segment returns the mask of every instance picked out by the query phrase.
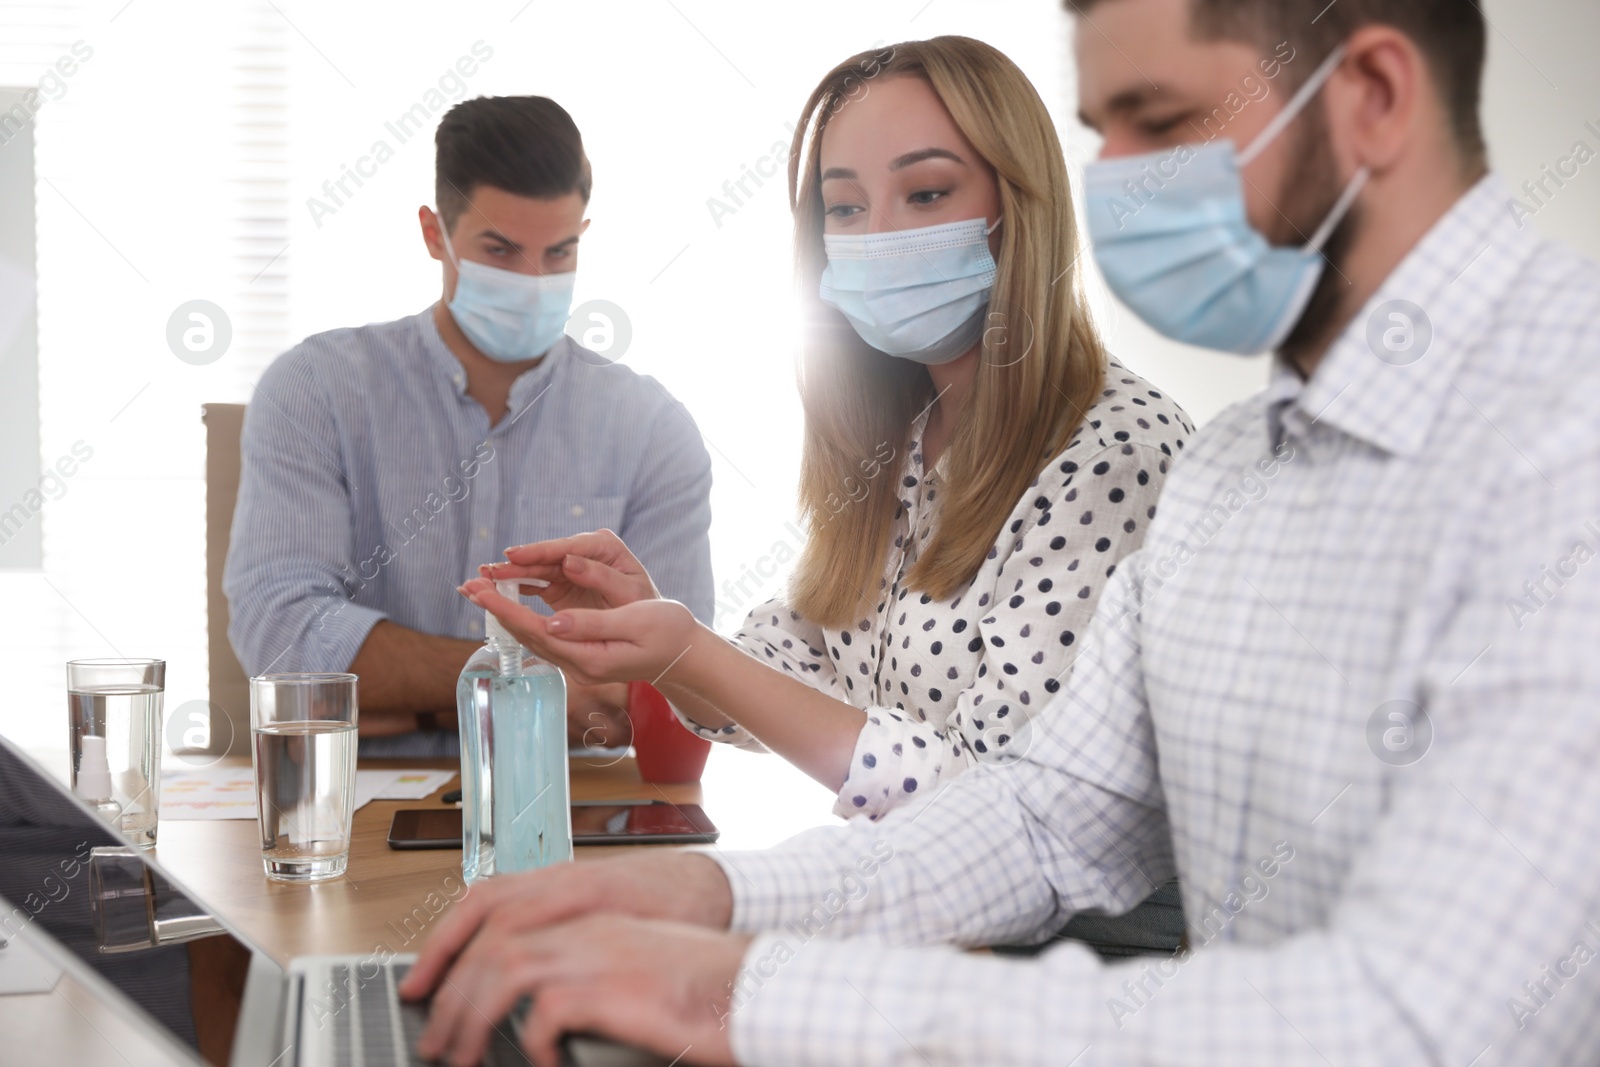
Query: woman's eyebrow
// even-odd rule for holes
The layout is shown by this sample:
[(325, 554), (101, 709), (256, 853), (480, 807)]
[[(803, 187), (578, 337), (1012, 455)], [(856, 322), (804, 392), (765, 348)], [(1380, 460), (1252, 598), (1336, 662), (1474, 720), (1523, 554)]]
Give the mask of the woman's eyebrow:
[[(967, 165), (966, 161), (959, 155), (949, 150), (936, 147), (931, 147), (903, 154), (890, 162), (889, 170), (897, 171), (927, 160), (937, 158), (947, 159), (963, 166)], [(838, 180), (855, 180), (860, 176), (854, 169), (842, 167), (830, 167), (821, 174), (821, 181)]]
[(930, 147), (901, 155), (891, 162), (890, 171), (896, 171), (926, 160), (936, 158), (948, 159), (964, 166), (967, 162), (955, 153), (946, 149), (935, 147)]

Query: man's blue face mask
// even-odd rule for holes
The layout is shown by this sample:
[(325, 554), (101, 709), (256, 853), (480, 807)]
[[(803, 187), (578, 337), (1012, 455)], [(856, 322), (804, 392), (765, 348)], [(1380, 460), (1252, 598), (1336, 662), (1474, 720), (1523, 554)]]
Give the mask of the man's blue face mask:
[(983, 336), (985, 316), (997, 271), (987, 241), (995, 227), (980, 219), (879, 234), (823, 235), (828, 264), (821, 277), (820, 296), (823, 302), (841, 311), (866, 343), (887, 354), (931, 365), (949, 362), (971, 349)]
[(1342, 45), (1319, 67), (1286, 106), (1241, 154), (1229, 140), (1094, 163), (1085, 172), (1088, 223), (1094, 255), (1111, 290), (1155, 330), (1178, 341), (1223, 351), (1249, 355), (1277, 348), (1303, 315), (1326, 264), (1320, 250), (1353, 205), (1371, 173), (1364, 167), (1355, 174), (1315, 235), (1303, 248), (1272, 247), (1247, 221), (1241, 172), (1301, 113), (1329, 79), (1346, 52)]
[(455, 291), (447, 306), (458, 327), (481, 353), (497, 362), (514, 363), (536, 359), (545, 354), (562, 336), (569, 317), (575, 282), (575, 271), (548, 275), (528, 275), (456, 258), (450, 238), (441, 228), (441, 236), (448, 255), (458, 272)]

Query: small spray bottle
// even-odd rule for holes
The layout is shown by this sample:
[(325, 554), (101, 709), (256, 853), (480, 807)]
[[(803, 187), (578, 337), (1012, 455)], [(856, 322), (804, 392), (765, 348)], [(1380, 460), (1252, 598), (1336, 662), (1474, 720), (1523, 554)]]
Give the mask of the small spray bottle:
[(77, 796), (114, 829), (120, 830), (122, 806), (115, 800), (106, 748), (106, 737), (84, 733), (81, 739), (81, 752), (76, 784)]
[[(485, 644), (466, 663), (457, 686), (462, 772), (463, 872), (468, 884), (495, 874), (535, 869), (572, 858), (568, 770), (566, 750), (566, 686), (560, 670), (524, 649), (491, 612), (485, 612)], [(516, 601), (520, 585), (547, 585), (533, 578), (496, 581), (499, 594)]]

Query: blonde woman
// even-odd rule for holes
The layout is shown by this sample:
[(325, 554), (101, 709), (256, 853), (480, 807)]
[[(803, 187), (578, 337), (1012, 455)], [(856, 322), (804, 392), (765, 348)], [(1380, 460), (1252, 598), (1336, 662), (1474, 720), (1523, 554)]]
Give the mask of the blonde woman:
[(731, 643), (697, 622), (683, 605), (662, 599), (632, 553), (609, 531), (514, 548), (485, 574), (546, 579), (547, 618), (498, 596), (482, 577), (461, 590), (582, 684), (653, 678), (692, 729), (711, 739), (778, 752), (836, 792), (838, 814), (876, 817), (981, 762), (1004, 762), (1026, 753), (1030, 719), (1044, 709), (1070, 669), (1100, 593), (1119, 560), (1140, 545), (1166, 474), (1193, 428), (1170, 398), (1106, 356), (1084, 309), (1076, 269), (1080, 248), (1063, 154), (1048, 112), (1024, 74), (1002, 53), (974, 39), (943, 37), (856, 56), (829, 72), (805, 106), (789, 168), (799, 283), (806, 313), (801, 386), (806, 421), (799, 501), (809, 537), (787, 596), (756, 609)]

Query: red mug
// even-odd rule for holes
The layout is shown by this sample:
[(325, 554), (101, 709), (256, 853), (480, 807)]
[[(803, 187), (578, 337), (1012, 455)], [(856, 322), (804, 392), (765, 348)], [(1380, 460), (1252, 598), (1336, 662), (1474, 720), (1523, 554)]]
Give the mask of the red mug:
[(634, 681), (628, 684), (627, 714), (631, 722), (636, 760), (642, 780), (654, 783), (691, 783), (700, 781), (712, 743), (695, 735), (682, 725), (664, 696), (650, 682)]

